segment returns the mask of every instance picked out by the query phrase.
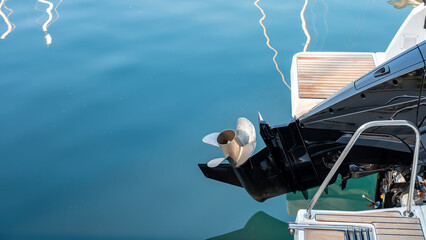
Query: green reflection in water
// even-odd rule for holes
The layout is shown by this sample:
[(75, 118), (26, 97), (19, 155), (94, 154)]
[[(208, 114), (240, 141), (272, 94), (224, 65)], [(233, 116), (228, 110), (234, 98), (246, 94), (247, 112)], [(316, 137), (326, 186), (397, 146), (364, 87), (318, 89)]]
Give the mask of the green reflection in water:
[(244, 228), (222, 235), (208, 239), (211, 240), (235, 240), (242, 239), (246, 240), (255, 239), (269, 240), (282, 239), (282, 240), (289, 239), (294, 239), (294, 237), (288, 233), (288, 224), (270, 216), (262, 211), (259, 211), (250, 218)]
[[(362, 198), (363, 193), (373, 199), (375, 193), (377, 174), (358, 179), (350, 179), (345, 190), (341, 190), (339, 184), (341, 181), (341, 177), (339, 176), (335, 183), (329, 186), (328, 187), (328, 194), (323, 194), (315, 206), (315, 209), (352, 211), (367, 210), (372, 209), (367, 206), (368, 202)], [(274, 218), (263, 212), (259, 211), (251, 217), (243, 228), (226, 234), (211, 238), (209, 240), (254, 239), (293, 239), (293, 236), (288, 233), (288, 224), (278, 219)], [(318, 188), (315, 188), (308, 191), (309, 199), (305, 200), (301, 192), (287, 194), (287, 212), (291, 215), (296, 215), (299, 209), (305, 209)]]
[[(346, 190), (341, 190), (341, 188), (338, 184), (342, 181), (340, 175), (335, 183), (329, 186), (328, 187), (328, 194), (323, 193), (313, 209), (330, 210), (357, 211), (362, 210), (372, 210), (367, 205), (368, 202), (362, 198), (362, 194), (364, 194), (370, 198), (374, 199), (376, 184), (377, 174), (376, 174), (358, 179), (348, 179)], [(287, 194), (287, 214), (296, 215), (299, 209), (306, 209), (310, 200), (311, 200), (318, 188), (313, 188), (308, 191), (309, 199), (305, 200), (301, 192), (297, 192), (296, 194), (291, 193)]]

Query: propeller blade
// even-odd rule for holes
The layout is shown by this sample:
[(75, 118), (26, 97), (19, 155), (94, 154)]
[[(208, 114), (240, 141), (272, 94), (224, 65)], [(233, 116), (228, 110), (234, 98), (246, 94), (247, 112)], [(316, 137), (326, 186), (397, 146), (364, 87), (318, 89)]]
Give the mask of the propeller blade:
[(254, 125), (247, 119), (242, 117), (237, 120), (236, 134), (240, 144), (243, 146), (247, 145), (247, 144), (256, 140), (256, 135)]
[(217, 141), (217, 138), (220, 133), (218, 132), (214, 132), (216, 133), (212, 133), (206, 136), (202, 139), (203, 142), (214, 146), (219, 147), (219, 145)]
[(238, 167), (242, 165), (245, 161), (250, 158), (254, 151), (256, 147), (256, 142), (252, 142), (246, 145), (241, 148), (240, 157), (239, 155), (238, 161), (236, 165), (236, 167)]
[(207, 164), (208, 167), (210, 168), (214, 168), (218, 166), (225, 160), (227, 159), (225, 158), (217, 158), (210, 160)]

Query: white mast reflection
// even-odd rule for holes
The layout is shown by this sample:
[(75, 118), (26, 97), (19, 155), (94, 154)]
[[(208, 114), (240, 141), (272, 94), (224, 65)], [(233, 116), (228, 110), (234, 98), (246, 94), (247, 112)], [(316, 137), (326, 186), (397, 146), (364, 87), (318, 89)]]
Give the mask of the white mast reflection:
[(307, 28), (307, 25), (304, 14), (308, 4), (308, 0), (305, 0), (305, 3), (300, 14), (300, 15), (302, 22), (302, 28), (305, 34), (307, 39), (305, 44), (304, 47), (303, 52), (306, 52), (308, 48), (311, 41), (311, 37), (309, 32)]
[(324, 20), (323, 18), (325, 29), (325, 33), (323, 38), (322, 41), (320, 50), (322, 50), (322, 49), (324, 45), (325, 40), (328, 34), (328, 27), (329, 29), (327, 21), (328, 6), (324, 0), (321, 0), (321, 1), (323, 4), (325, 9), (324, 12)]
[(258, 2), (261, 0), (256, 0), (254, 3), (254, 4), (261, 12), (263, 16), (262, 17), (259, 21), (259, 24), (262, 26), (265, 38), (267, 39), (266, 43), (268, 47), (269, 48), (275, 53), (273, 57), (273, 61), (277, 70), (281, 76), (282, 80), (287, 87), (291, 90), (291, 88), (289, 84), (286, 81), (282, 72), (279, 67), (277, 61), (276, 63), (276, 58), (278, 54), (278, 51), (270, 45), (270, 39), (267, 33), (267, 31), (265, 26), (263, 23), (266, 17), (266, 15), (264, 11), (258, 4)]
[[(5, 4), (6, 0), (1, 0), (0, 5), (0, 15), (3, 19), (5, 22), (7, 26), (7, 28), (6, 32), (1, 35), (0, 38), (1, 39), (5, 39), (8, 34), (15, 28), (14, 24), (9, 21), (9, 17), (13, 12), (13, 11), (5, 6)], [(6, 15), (2, 10), (2, 8), (4, 8), (9, 11), (9, 14)]]
[[(48, 31), (48, 27), (52, 24), (58, 19), (59, 19), (59, 14), (57, 11), (58, 6), (61, 4), (62, 0), (59, 1), (56, 5), (56, 7), (51, 1), (45, 0), (38, 0), (38, 2), (43, 3), (48, 5), (48, 6), (45, 11), (48, 17), (48, 18), (44, 24), (43, 23), (42, 30), (46, 33), (45, 37), (47, 46), (48, 44), (49, 46), (52, 42), (52, 37)], [(54, 19), (54, 15), (52, 12), (53, 9), (55, 12), (55, 17)]]

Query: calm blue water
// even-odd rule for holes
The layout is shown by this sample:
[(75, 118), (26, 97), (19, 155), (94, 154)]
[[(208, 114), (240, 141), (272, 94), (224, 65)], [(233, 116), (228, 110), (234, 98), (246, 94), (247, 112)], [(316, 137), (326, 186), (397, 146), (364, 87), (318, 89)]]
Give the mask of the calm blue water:
[[(43, 14), (49, 4), (32, 0), (8, 0), (5, 5), (14, 12), (8, 17), (15, 27), (0, 44), (0, 239), (204, 239), (217, 237), (221, 239), (254, 239), (271, 232), (270, 238), (288, 238), (286, 224), (295, 217), (287, 213), (286, 196), (281, 196), (259, 204), (242, 189), (205, 179), (196, 165), (222, 155), (220, 151), (201, 142), (202, 137), (211, 132), (235, 127), (237, 117), (244, 116), (256, 123), (257, 110), (272, 124), (286, 123), (291, 117), (290, 95), (272, 61), (273, 52), (266, 46), (262, 28), (258, 21), (263, 16), (253, 1), (139, 0), (99, 1), (65, 0), (56, 8), (60, 18), (54, 12), (45, 32), (43, 26), (50, 16)], [(370, 1), (311, 0), (306, 11), (308, 28), (312, 36), (311, 51), (384, 51), (412, 7), (399, 10), (385, 1)], [(258, 4), (266, 13), (265, 25), (273, 47), (279, 52), (277, 62), (288, 81), (292, 55), (302, 50), (306, 39), (301, 27), (300, 12), (305, 1), (261, 0)], [(0, 35), (7, 31), (7, 24), (0, 17)], [(265, 145), (259, 141), (258, 150)], [(50, 1), (55, 8), (57, 1)]]

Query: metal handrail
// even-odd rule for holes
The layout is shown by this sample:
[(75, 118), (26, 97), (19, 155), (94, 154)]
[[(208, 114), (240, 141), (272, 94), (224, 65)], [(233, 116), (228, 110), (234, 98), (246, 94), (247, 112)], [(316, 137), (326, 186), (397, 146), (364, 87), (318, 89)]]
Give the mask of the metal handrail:
[(413, 160), (409, 192), (407, 206), (406, 215), (411, 217), (411, 203), (413, 196), (414, 190), (415, 178), (417, 174), (417, 166), (419, 149), (420, 141), (420, 134), (418, 128), (412, 123), (408, 121), (404, 120), (385, 120), (383, 121), (374, 121), (366, 123), (359, 127), (352, 137), (347, 145), (330, 171), (318, 190), (314, 196), (309, 204), (307, 209), (307, 213), (306, 218), (312, 218), (311, 213), (312, 209), (321, 195), (322, 193), (329, 183), (331, 179), (337, 171), (343, 161), (353, 146), (355, 142), (363, 132), (367, 129), (372, 127), (391, 126), (407, 126), (413, 129), (416, 135), (415, 148), (413, 156)]

